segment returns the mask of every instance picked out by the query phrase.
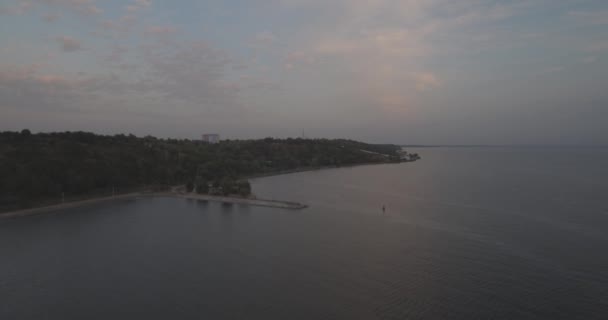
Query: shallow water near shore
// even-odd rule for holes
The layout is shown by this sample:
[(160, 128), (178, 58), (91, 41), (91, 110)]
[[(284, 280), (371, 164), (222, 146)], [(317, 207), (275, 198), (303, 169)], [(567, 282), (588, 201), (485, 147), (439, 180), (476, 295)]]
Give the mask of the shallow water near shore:
[(300, 211), (165, 198), (130, 199), (0, 222), (0, 319), (142, 318), (153, 319), (604, 319), (608, 318), (608, 177), (608, 149), (508, 148), (428, 148), (409, 151), (421, 153), (423, 159), (414, 163), (379, 165), (314, 171), (256, 179), (252, 182), (257, 197), (302, 202), (311, 207)]

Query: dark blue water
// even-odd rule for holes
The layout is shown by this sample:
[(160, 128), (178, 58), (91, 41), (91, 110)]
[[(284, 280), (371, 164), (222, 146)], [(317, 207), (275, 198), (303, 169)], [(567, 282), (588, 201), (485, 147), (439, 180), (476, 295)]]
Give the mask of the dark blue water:
[(254, 190), (260, 197), (302, 201), (312, 207), (299, 211), (215, 204), (166, 198), (130, 200), (62, 211), (54, 214), (0, 221), (0, 319), (106, 319), (111, 318), (196, 319), (608, 319), (608, 149), (532, 149), (502, 148), (456, 149), (416, 149), (424, 157), (420, 162), (394, 165), (380, 165), (310, 172), (254, 180)]

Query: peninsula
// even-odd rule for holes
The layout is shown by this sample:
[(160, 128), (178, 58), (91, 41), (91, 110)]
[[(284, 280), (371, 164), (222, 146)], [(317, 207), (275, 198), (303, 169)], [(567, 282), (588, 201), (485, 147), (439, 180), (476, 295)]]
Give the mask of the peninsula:
[[(9, 212), (99, 198), (109, 198), (127, 194), (169, 194), (182, 197), (199, 198), (204, 200), (267, 206), (301, 208), (302, 204), (255, 199), (247, 178), (323, 168), (410, 161), (420, 158), (415, 154), (409, 154), (396, 145), (384, 144), (372, 144), (342, 139), (279, 139), (269, 138), (253, 140), (225, 140), (215, 143), (185, 139), (162, 139), (149, 136), (139, 137), (132, 135), (100, 135), (84, 132), (31, 133), (28, 129), (20, 132), (0, 132), (0, 212)], [(179, 192), (168, 186), (182, 186)]]

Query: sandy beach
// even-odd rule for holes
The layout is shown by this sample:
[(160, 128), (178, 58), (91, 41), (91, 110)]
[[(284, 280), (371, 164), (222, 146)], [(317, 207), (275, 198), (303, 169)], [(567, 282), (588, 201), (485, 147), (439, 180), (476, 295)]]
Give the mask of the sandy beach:
[(48, 213), (55, 211), (60, 210), (96, 204), (104, 202), (141, 197), (174, 197), (186, 199), (209, 201), (231, 204), (237, 204), (296, 210), (306, 208), (306, 205), (294, 202), (271, 200), (241, 198), (235, 197), (217, 196), (189, 193), (177, 193), (169, 192), (147, 193), (138, 192), (106, 197), (101, 197), (69, 202), (46, 206), (6, 212), (0, 214), (0, 219), (13, 218)]
[(117, 195), (115, 196), (94, 198), (83, 200), (67, 202), (53, 205), (32, 208), (19, 210), (11, 211), (0, 213), (0, 219), (5, 218), (12, 218), (24, 216), (35, 215), (45, 213), (53, 212), (53, 211), (66, 209), (83, 206), (96, 204), (108, 201), (123, 199), (127, 199), (134, 198), (145, 194), (139, 193), (128, 193), (130, 194)]

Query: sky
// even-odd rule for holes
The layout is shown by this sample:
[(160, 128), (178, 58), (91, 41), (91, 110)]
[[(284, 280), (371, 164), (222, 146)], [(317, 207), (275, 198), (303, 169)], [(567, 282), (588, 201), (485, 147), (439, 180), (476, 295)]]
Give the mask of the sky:
[(608, 145), (608, 0), (221, 0), (0, 0), (0, 130), (87, 131), (106, 134), (127, 133), (164, 137), (199, 138), (202, 133), (219, 133), (225, 138), (295, 137), (356, 139), (369, 142), (411, 144), (521, 144)]

